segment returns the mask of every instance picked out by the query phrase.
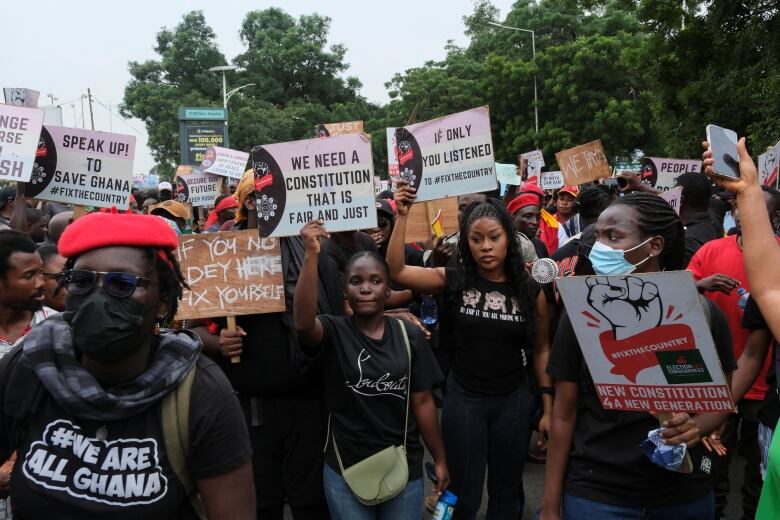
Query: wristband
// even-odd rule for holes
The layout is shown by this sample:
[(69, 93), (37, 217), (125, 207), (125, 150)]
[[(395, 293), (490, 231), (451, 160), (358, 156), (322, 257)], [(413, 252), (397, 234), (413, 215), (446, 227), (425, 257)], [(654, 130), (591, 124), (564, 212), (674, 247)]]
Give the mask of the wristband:
[(556, 395), (555, 394), (555, 388), (551, 386), (541, 386), (543, 387), (539, 387), (540, 394), (546, 394), (552, 396)]

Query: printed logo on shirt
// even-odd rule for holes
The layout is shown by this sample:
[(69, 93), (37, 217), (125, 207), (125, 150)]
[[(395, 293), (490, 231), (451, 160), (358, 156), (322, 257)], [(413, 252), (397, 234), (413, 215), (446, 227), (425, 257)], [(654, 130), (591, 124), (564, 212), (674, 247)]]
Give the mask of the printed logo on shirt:
[(113, 441), (102, 441), (82, 435), (81, 428), (66, 420), (57, 420), (49, 424), (44, 431), (42, 439), (31, 444), (23, 464), (23, 473), (32, 481), (47, 489), (64, 491), (74, 497), (116, 506), (132, 506), (152, 503), (162, 498), (167, 493), (167, 480), (160, 465), (156, 439), (151, 438), (141, 439), (120, 439)]
[[(472, 288), (462, 291), (463, 306), (459, 309), (461, 314), (489, 319), (505, 321), (521, 322), (525, 321), (519, 310), (519, 300), (515, 297), (509, 299), (502, 293), (498, 291), (493, 291), (483, 294), (477, 289)], [(484, 303), (482, 298), (484, 295)]]
[[(393, 396), (402, 399), (406, 399), (407, 381), (407, 374), (399, 379), (392, 379), (390, 372), (386, 372), (377, 378), (373, 379), (365, 375), (364, 370), (373, 356), (363, 348), (358, 355), (356, 362), (358, 371), (358, 382), (352, 383), (348, 380), (344, 382), (352, 391), (358, 394), (369, 397), (386, 396)], [(383, 370), (378, 367), (372, 367), (374, 372), (382, 372)]]

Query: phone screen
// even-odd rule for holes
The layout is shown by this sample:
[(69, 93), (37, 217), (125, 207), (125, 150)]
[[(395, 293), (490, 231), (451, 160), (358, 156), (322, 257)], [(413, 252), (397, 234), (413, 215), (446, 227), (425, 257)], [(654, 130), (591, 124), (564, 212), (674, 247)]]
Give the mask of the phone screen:
[(707, 136), (714, 162), (713, 167), (713, 173), (722, 177), (735, 178), (740, 178), (739, 163), (739, 158), (736, 145), (737, 143), (737, 135), (734, 131), (713, 125), (707, 125)]

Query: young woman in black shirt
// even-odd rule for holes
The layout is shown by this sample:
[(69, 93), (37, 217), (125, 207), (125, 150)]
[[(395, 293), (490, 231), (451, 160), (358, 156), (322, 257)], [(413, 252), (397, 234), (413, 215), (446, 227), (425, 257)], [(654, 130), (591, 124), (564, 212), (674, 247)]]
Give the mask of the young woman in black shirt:
[[(294, 302), (294, 319), (296, 330), (307, 351), (322, 367), (325, 383), (327, 408), (330, 414), (325, 467), (322, 474), (331, 518), (350, 520), (419, 520), (422, 514), (423, 500), (422, 466), (423, 450), (419, 441), (418, 428), (434, 458), (437, 480), (436, 491), (440, 493), (450, 482), (431, 389), (442, 377), (432, 351), (420, 329), (384, 316), (385, 304), (390, 295), (388, 265), (376, 252), (358, 252), (346, 263), (344, 295), (353, 312), (352, 316), (317, 315), (317, 263), (320, 252), (320, 239), (328, 237), (322, 221), (311, 221), (300, 231), (305, 247), (305, 256), (296, 287)], [(378, 505), (367, 506), (355, 497), (340, 472), (390, 446), (398, 446), (403, 443), (406, 450), (409, 473), (408, 483), (400, 494)]]
[(531, 433), (532, 398), (528, 374), (532, 351), (538, 384), (551, 391), (543, 396), (545, 413), (538, 426), (543, 440), (548, 430), (552, 405), (551, 379), (544, 371), (549, 351), (546, 299), (524, 268), (511, 218), (499, 200), (489, 199), (469, 205), (461, 219), (458, 246), (458, 263), (456, 268), (424, 268), (404, 265), (404, 240), (409, 209), (415, 198), (415, 190), (402, 184), (395, 194), (398, 214), (387, 255), (392, 280), (419, 293), (443, 295), (440, 327), (448, 333), (439, 348), (451, 350), (452, 368), (447, 381), (442, 417), (442, 431), (452, 478), (451, 490), (458, 496), (457, 515), (459, 519), (473, 519), (480, 508), (486, 469), (489, 473), (488, 484), (489, 500), (487, 518), (517, 518), (522, 511), (521, 497), (522, 475)]
[[(555, 378), (555, 395), (541, 515), (542, 520), (577, 519), (684, 518), (692, 520), (714, 520), (714, 500), (708, 462), (697, 463), (692, 473), (675, 472), (656, 465), (641, 451), (640, 444), (660, 423), (650, 413), (603, 410), (581, 351), (568, 315), (562, 314), (546, 371)], [(622, 253), (620, 262), (605, 263), (592, 251), (589, 258), (596, 275), (613, 275), (682, 269), (685, 242), (683, 225), (674, 210), (657, 195), (642, 193), (633, 193), (616, 201), (601, 214), (595, 226), (597, 242)], [(663, 423), (663, 439), (666, 444), (686, 443), (689, 448), (698, 444), (700, 437), (718, 426), (718, 415), (677, 413)], [(727, 381), (736, 367), (731, 346), (730, 331), (723, 315), (711, 301), (709, 307), (712, 334)]]

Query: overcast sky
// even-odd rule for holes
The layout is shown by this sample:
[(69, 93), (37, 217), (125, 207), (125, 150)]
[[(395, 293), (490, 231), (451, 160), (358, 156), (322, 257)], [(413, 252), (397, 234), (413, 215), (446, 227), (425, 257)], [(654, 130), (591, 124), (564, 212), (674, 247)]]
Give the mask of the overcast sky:
[[(173, 28), (179, 23), (183, 14), (194, 9), (203, 10), (207, 21), (215, 31), (219, 48), (229, 61), (243, 50), (238, 35), (241, 22), (248, 10), (279, 6), (295, 17), (316, 12), (332, 19), (329, 43), (344, 43), (347, 48), (348, 75), (357, 76), (363, 84), (362, 94), (372, 101), (383, 103), (388, 100), (384, 84), (393, 74), (420, 65), (430, 59), (442, 60), (447, 39), (459, 45), (467, 45), (462, 17), (473, 12), (472, 0), (397, 0), (391, 3), (349, 0), (314, 1), (288, 0), (283, 2), (220, 0), (179, 1), (175, 0), (134, 0), (130, 3), (111, 0), (39, 0), (34, 2), (3, 2), (3, 37), (5, 49), (0, 57), (1, 87), (30, 87), (41, 92), (40, 106), (51, 104), (47, 94), (55, 95), (55, 104), (63, 104), (63, 126), (81, 126), (81, 95), (92, 89), (96, 130), (133, 134), (138, 140), (134, 171), (145, 174), (154, 164), (146, 144), (145, 127), (139, 120), (122, 121), (115, 112), (129, 78), (127, 62), (158, 58), (152, 49), (156, 33), (163, 27)], [(492, 0), (504, 17), (513, 3), (509, 0)], [(89, 128), (89, 114), (85, 107), (86, 124)], [(109, 117), (109, 106), (113, 107), (114, 115)], [(214, 99), (215, 106), (221, 106), (221, 100)]]

